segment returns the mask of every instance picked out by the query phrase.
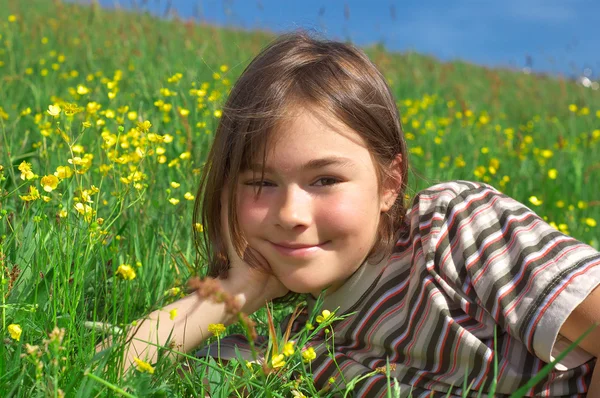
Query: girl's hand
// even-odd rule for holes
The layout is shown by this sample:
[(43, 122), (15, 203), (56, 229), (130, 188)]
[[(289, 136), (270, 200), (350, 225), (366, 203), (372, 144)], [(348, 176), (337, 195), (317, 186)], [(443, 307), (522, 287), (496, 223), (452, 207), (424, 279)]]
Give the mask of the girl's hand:
[(221, 216), (223, 232), (222, 232), (227, 248), (227, 252), (230, 262), (230, 268), (226, 279), (219, 279), (224, 288), (231, 293), (235, 292), (242, 295), (241, 299), (243, 303), (243, 311), (249, 315), (264, 306), (266, 302), (285, 295), (290, 291), (279, 281), (276, 276), (266, 270), (270, 269), (268, 262), (259, 252), (248, 246), (243, 250), (245, 259), (250, 251), (259, 261), (261, 266), (260, 269), (250, 267), (247, 262), (238, 256), (233, 247), (228, 225), (228, 205), (226, 193), (224, 192), (221, 198), (222, 202)]

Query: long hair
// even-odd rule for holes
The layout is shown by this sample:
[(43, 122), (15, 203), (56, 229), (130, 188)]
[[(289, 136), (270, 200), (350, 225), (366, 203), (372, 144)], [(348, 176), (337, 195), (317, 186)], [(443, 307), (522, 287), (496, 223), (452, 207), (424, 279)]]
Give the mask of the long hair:
[(391, 252), (405, 214), (404, 199), (408, 169), (406, 147), (396, 103), (384, 77), (363, 51), (350, 44), (314, 38), (303, 30), (280, 36), (265, 48), (251, 61), (235, 84), (222, 110), (222, 115), (202, 173), (194, 208), (193, 222), (204, 225), (204, 233), (200, 234), (194, 228), (194, 238), (198, 252), (208, 266), (207, 275), (214, 277), (226, 277), (229, 265), (221, 217), (221, 194), (227, 193), (229, 228), (232, 244), (237, 253), (252, 267), (259, 267), (258, 261), (251, 253), (241, 254), (246, 242), (238, 224), (235, 198), (239, 173), (253, 160), (266, 158), (267, 141), (291, 108), (319, 109), (316, 113), (337, 119), (359, 134), (366, 142), (377, 171), (378, 185), (381, 192), (383, 179), (390, 174), (389, 167), (396, 156), (401, 155), (401, 184), (395, 204), (381, 216), (376, 242), (366, 258), (369, 263), (379, 262)]

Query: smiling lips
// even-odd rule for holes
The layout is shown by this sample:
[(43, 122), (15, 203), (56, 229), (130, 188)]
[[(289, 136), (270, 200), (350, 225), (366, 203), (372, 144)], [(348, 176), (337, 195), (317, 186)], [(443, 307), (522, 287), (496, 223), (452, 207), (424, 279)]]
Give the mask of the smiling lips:
[(311, 245), (299, 244), (287, 242), (275, 243), (271, 242), (274, 248), (281, 254), (288, 256), (301, 258), (306, 257), (320, 250), (325, 243), (316, 245)]

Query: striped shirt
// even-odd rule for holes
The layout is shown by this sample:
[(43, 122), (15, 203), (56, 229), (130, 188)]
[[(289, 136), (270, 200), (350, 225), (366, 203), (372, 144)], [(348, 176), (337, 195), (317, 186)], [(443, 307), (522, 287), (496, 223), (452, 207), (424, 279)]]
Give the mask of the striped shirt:
[[(527, 207), (485, 184), (462, 181), (455, 181), (434, 186), (416, 195), (391, 256), (377, 265), (365, 263), (336, 291), (325, 297), (322, 309), (337, 310), (337, 314), (354, 313), (333, 325), (334, 344), (324, 344), (328, 336), (323, 333), (310, 343), (318, 354), (311, 365), (316, 385), (322, 389), (332, 377), (338, 385), (382, 367), (389, 361), (392, 366), (391, 376), (396, 379), (401, 389), (401, 396), (428, 397), (445, 397), (453, 385), (451, 396), (463, 396), (462, 386), (465, 378), (471, 383), (471, 396), (488, 392), (494, 380), (494, 361), (498, 363), (496, 397), (507, 397), (536, 374), (547, 362), (551, 361), (571, 343), (559, 334), (559, 330), (570, 314), (600, 282), (600, 252), (554, 229)], [(548, 376), (528, 392), (528, 396), (555, 397), (585, 397), (596, 359), (578, 347), (555, 366)], [(375, 374), (354, 386), (355, 396), (373, 397), (386, 396), (387, 382), (385, 374)], [(295, 322), (293, 330), (298, 332), (304, 325), (315, 301), (309, 297), (309, 307)], [(497, 334), (496, 355), (494, 348), (494, 330)]]

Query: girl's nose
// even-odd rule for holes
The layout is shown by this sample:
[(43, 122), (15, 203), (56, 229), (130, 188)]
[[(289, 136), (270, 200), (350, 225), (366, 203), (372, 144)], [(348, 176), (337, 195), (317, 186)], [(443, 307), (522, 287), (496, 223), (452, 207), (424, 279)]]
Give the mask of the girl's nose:
[(312, 218), (311, 201), (310, 194), (297, 186), (291, 186), (283, 192), (277, 212), (277, 223), (285, 229), (293, 229), (299, 226), (308, 226), (311, 222)]

